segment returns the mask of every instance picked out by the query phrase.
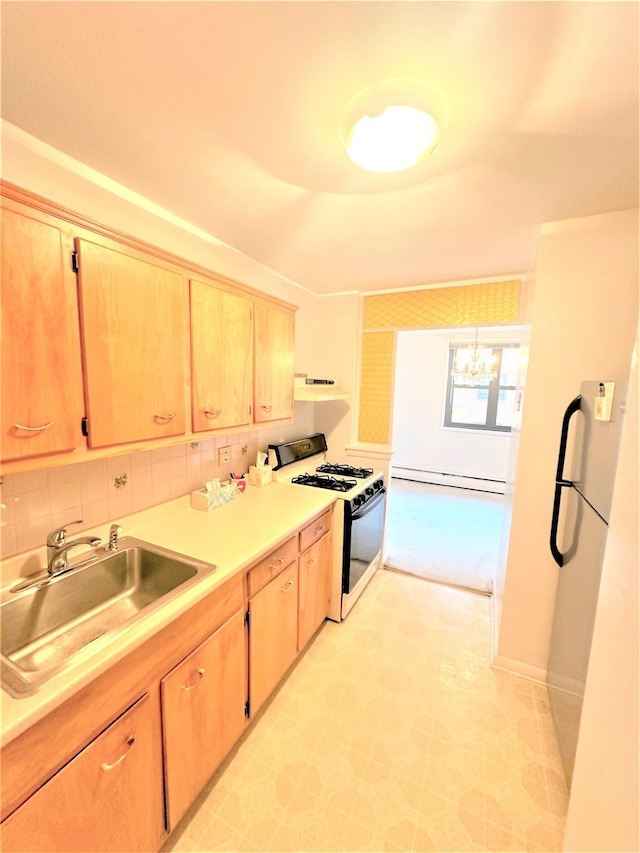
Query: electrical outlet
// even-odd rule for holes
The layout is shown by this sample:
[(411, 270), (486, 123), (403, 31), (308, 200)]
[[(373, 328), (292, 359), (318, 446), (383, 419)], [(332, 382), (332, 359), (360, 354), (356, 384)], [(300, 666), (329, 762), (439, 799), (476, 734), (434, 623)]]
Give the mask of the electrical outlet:
[(218, 465), (227, 464), (231, 462), (231, 446), (225, 446), (218, 449)]

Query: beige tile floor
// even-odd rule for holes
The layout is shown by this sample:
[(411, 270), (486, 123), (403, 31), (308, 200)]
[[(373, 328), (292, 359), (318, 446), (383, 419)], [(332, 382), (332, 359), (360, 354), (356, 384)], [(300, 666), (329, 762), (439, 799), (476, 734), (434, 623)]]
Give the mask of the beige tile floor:
[(167, 842), (164, 851), (447, 851), (512, 850), (553, 851), (561, 849), (567, 796), (544, 686), (489, 668), (490, 598), (401, 574), (382, 570), (378, 572), (345, 623), (327, 622), (270, 704)]

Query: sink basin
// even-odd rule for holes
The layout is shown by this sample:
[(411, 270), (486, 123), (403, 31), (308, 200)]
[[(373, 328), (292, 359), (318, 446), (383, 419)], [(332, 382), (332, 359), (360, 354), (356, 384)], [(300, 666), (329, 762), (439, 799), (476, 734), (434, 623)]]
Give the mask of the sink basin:
[(44, 582), (17, 593), (9, 593), (0, 605), (0, 678), (3, 688), (16, 698), (32, 694), (51, 679), (96, 653), (90, 647), (99, 637), (115, 639), (125, 630), (216, 570), (216, 566), (195, 560), (131, 537), (122, 537), (116, 552), (100, 549), (94, 562), (53, 578), (46, 577)]

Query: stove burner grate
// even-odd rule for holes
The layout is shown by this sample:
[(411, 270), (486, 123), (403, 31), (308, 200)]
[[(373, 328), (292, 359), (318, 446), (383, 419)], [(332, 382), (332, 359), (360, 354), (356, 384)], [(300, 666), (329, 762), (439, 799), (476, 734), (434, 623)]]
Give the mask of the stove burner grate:
[(292, 483), (310, 486), (334, 491), (347, 492), (358, 485), (356, 480), (339, 480), (332, 477), (319, 474), (307, 474), (305, 473), (291, 479)]
[(360, 468), (347, 464), (324, 463), (315, 469), (316, 471), (325, 474), (329, 474), (360, 478), (361, 479), (367, 478), (374, 473), (372, 468)]

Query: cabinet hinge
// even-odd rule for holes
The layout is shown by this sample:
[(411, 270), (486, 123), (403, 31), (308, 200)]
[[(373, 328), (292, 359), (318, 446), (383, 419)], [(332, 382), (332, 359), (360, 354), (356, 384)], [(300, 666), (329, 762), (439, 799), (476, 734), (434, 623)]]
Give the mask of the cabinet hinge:
[(87, 438), (89, 434), (88, 429), (88, 418), (84, 416), (81, 420), (81, 427), (82, 435)]
[(79, 270), (79, 259), (78, 252), (74, 249), (71, 253), (71, 261), (72, 271), (76, 274)]
[(249, 718), (250, 716), (250, 700), (247, 700), (244, 707), (244, 711), (245, 717)]
[(245, 624), (248, 628), (250, 624), (250, 611), (248, 610), (245, 615)]

